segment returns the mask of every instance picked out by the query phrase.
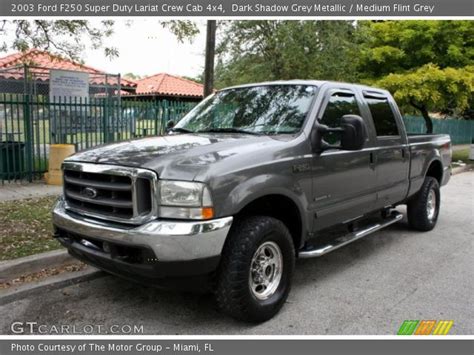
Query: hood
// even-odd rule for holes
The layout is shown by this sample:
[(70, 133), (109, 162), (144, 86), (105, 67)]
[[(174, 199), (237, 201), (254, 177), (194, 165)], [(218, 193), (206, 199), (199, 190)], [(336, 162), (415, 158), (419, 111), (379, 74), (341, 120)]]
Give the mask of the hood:
[(71, 161), (145, 168), (157, 172), (161, 179), (194, 180), (197, 175), (204, 170), (208, 170), (212, 165), (221, 164), (224, 160), (231, 159), (235, 160), (239, 156), (253, 156), (257, 150), (268, 149), (268, 145), (280, 145), (291, 137), (275, 136), (254, 136), (242, 134), (223, 134), (207, 133), (205, 134), (180, 134), (156, 137), (151, 137), (103, 145), (85, 150), (69, 157), (65, 161)]

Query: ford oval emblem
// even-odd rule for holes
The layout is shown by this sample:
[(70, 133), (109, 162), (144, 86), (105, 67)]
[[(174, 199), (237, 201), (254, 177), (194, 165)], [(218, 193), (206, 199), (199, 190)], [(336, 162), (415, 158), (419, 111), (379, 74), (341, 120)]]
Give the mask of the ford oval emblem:
[(85, 197), (93, 199), (97, 197), (98, 193), (98, 192), (95, 188), (89, 187), (87, 187), (82, 190), (82, 195), (86, 196)]

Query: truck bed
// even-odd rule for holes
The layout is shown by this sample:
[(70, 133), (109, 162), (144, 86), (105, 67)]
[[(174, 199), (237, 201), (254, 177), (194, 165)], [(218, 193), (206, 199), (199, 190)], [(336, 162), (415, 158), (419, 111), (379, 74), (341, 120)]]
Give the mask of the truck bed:
[(442, 170), (440, 185), (444, 185), (448, 182), (450, 175), (451, 155), (452, 153), (450, 136), (446, 134), (408, 134), (407, 136), (411, 159), (409, 178), (410, 180), (410, 187), (408, 196), (410, 196), (417, 192), (423, 182), (426, 170), (430, 164), (436, 157), (440, 157), (443, 165), (439, 168)]
[(450, 143), (450, 136), (446, 134), (432, 134), (424, 133), (426, 134), (414, 133), (408, 133), (407, 135), (409, 144), (422, 143), (440, 143), (438, 142)]

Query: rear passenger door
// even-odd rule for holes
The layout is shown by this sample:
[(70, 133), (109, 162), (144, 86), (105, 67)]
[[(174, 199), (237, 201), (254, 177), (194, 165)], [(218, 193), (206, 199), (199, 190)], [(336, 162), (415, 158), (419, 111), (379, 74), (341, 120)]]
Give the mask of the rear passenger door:
[(364, 92), (364, 99), (372, 118), (375, 131), (376, 139), (374, 155), (376, 171), (376, 180), (377, 194), (375, 208), (382, 208), (394, 204), (403, 200), (406, 196), (408, 188), (409, 170), (409, 152), (406, 140), (406, 135), (401, 117), (392, 98), (387, 95), (379, 93)]

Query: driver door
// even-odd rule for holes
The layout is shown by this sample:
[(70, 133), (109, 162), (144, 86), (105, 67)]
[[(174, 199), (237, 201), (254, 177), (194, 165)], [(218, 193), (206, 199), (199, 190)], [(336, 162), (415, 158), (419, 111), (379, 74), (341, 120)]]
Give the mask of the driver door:
[[(370, 148), (373, 140), (369, 123), (364, 117), (369, 134), (363, 149), (358, 151), (350, 151), (335, 149), (329, 149), (319, 153), (314, 153), (312, 161), (313, 180), (313, 206), (315, 213), (315, 231), (343, 222), (348, 222), (372, 210), (375, 204), (376, 196), (376, 191), (375, 187), (376, 179), (375, 167), (373, 159), (373, 153)], [(347, 114), (354, 114), (363, 117), (360, 101), (357, 93), (349, 89), (342, 89), (338, 90), (329, 90), (326, 94), (318, 116), (319, 122), (330, 127), (339, 127), (341, 117)], [(340, 142), (340, 133), (328, 133), (323, 137), (326, 142), (338, 146)]]

